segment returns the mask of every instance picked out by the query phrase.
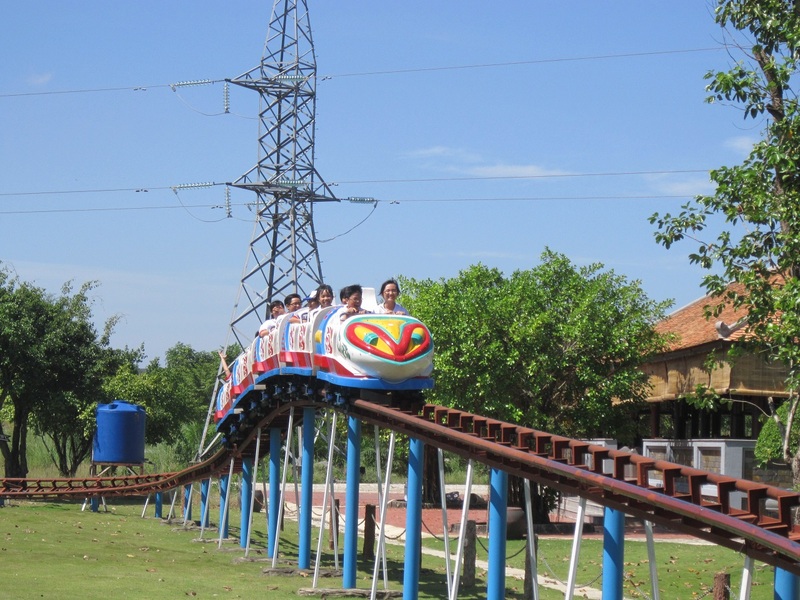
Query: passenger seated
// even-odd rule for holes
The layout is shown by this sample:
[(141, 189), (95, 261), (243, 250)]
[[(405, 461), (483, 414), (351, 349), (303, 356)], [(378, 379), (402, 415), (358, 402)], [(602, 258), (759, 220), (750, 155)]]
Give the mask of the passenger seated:
[(258, 331), (258, 337), (265, 337), (269, 332), (277, 326), (277, 317), (285, 313), (284, 304), (281, 300), (276, 300), (270, 303), (270, 318), (263, 322)]
[(400, 294), (399, 284), (393, 279), (389, 279), (381, 284), (380, 293), (384, 301), (376, 307), (375, 313), (380, 314), (394, 314), (409, 315), (408, 311), (403, 306), (396, 302), (397, 298)]
[(276, 300), (270, 303), (270, 313), (273, 319), (278, 319), (276, 318), (286, 312), (284, 303), (280, 300)]
[(370, 311), (361, 308), (363, 290), (361, 286), (356, 284), (345, 287), (341, 290), (341, 295), (345, 301), (345, 305), (339, 311), (339, 318), (343, 321), (349, 317), (359, 314), (366, 314)]
[(287, 296), (284, 301), (286, 313), (291, 313), (295, 312), (301, 308), (302, 304), (302, 300), (300, 295), (296, 293), (292, 293)]
[(318, 293), (318, 289), (314, 289), (303, 301), (306, 305), (298, 311), (298, 316), (302, 322), (308, 321), (311, 312), (319, 308)]
[(321, 284), (317, 289), (317, 297), (319, 301), (319, 308), (326, 308), (332, 306), (334, 295), (333, 291), (331, 286), (327, 284)]
[(292, 293), (287, 296), (284, 301), (287, 314), (291, 315), (290, 318), (290, 322), (295, 323), (299, 323), (300, 321), (299, 315), (295, 314), (302, 306), (302, 299), (300, 295), (296, 293)]

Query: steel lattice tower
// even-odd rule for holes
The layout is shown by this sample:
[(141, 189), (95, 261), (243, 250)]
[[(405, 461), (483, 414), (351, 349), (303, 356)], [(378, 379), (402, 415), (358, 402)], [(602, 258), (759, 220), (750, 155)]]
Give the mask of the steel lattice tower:
[(308, 10), (306, 0), (275, 0), (260, 66), (228, 81), (259, 93), (259, 162), (231, 185), (251, 190), (258, 196), (255, 225), (231, 322), (231, 331), (241, 346), (245, 348), (268, 313), (268, 302), (294, 292), (304, 295), (323, 281), (313, 220), (313, 203), (321, 201), (336, 201), (335, 197), (314, 168), (316, 89), (316, 62)]

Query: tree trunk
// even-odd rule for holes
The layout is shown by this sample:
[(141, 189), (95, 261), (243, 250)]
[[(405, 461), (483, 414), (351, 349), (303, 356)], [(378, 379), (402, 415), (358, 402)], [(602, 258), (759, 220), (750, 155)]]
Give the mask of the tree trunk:
[[(547, 498), (544, 494), (545, 488), (531, 481), (531, 501), (533, 512), (533, 522), (537, 524), (545, 524), (550, 523), (549, 510)], [(516, 476), (509, 476), (508, 501), (508, 505), (525, 509), (524, 484), (524, 479)]]
[(25, 478), (28, 472), (26, 452), (28, 421), (29, 411), (15, 411), (13, 423), (13, 430), (11, 443), (11, 447), (5, 462), (5, 477), (16, 478)]
[(441, 495), (439, 478), (438, 455), (438, 449), (432, 446), (427, 444), (424, 446), (423, 483), (423, 494), (422, 502), (439, 506), (441, 503)]
[(80, 465), (90, 454), (92, 446), (92, 440), (86, 439), (81, 432), (65, 433), (51, 434), (46, 436), (52, 443), (51, 445), (45, 444), (51, 459), (61, 475), (65, 477), (74, 477)]

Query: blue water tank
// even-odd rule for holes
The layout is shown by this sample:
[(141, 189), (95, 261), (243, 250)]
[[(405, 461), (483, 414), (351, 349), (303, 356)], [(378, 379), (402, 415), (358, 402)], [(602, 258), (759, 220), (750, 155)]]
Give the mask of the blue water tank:
[(96, 411), (96, 421), (97, 427), (93, 440), (93, 450), (92, 461), (96, 463), (135, 464), (140, 465), (144, 463), (145, 436), (145, 408), (119, 400), (115, 401), (109, 404), (98, 404)]

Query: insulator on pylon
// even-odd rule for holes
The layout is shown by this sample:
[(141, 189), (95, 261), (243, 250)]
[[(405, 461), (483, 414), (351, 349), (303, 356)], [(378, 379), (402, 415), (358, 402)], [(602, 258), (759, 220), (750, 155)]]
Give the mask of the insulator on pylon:
[(230, 111), (230, 100), (229, 87), (229, 83), (226, 81), (224, 85), (224, 90), (223, 94), (224, 98), (224, 113), (228, 114)]
[(213, 80), (207, 79), (202, 80), (197, 80), (178, 82), (170, 85), (170, 86), (174, 92), (178, 87), (187, 87), (192, 86), (207, 85), (213, 83)]
[(180, 184), (172, 187), (173, 190), (185, 189), (206, 188), (211, 187), (216, 184), (212, 182), (202, 182), (200, 183)]

